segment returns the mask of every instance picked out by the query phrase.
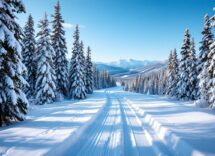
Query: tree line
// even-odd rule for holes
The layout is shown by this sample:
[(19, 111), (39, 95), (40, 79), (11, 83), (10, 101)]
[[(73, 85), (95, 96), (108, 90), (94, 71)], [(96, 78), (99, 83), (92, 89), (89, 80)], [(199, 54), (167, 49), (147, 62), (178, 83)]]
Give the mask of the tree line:
[(65, 32), (63, 26), (64, 21), (61, 14), (59, 0), (55, 6), (55, 12), (52, 16), (52, 30), (50, 29), (47, 14), (40, 20), (38, 25), (39, 31), (35, 34), (33, 17), (30, 14), (23, 31), (16, 21), (16, 14), (21, 13), (25, 13), (25, 8), (23, 2), (20, 0), (0, 0), (0, 53), (0, 126), (2, 126), (10, 123), (24, 120), (28, 110), (29, 101), (40, 105), (50, 103), (68, 98), (69, 99), (85, 99), (87, 94), (92, 94), (94, 89), (98, 89), (115, 86), (115, 80), (106, 72), (100, 72), (93, 64), (91, 58), (91, 48), (87, 47), (86, 57), (85, 54), (84, 45), (80, 38), (79, 25), (76, 26), (73, 37), (74, 39), (72, 51), (72, 57), (69, 62), (66, 57), (67, 51)]
[(147, 74), (137, 76), (135, 80), (132, 80), (123, 82), (124, 88), (125, 90), (130, 91), (147, 94), (151, 94), (166, 95), (182, 100), (188, 100), (195, 101), (195, 104), (200, 107), (206, 107), (215, 108), (215, 43), (213, 31), (212, 29), (215, 28), (215, 15), (211, 17), (205, 14), (204, 21), (204, 25), (202, 33), (201, 31), (202, 36), (201, 45), (199, 49), (199, 53), (200, 54), (196, 55), (195, 44), (193, 37), (192, 39), (188, 29), (185, 30), (183, 44), (181, 48), (180, 55), (180, 59), (178, 58), (176, 49), (172, 50), (170, 53), (167, 65), (165, 69), (154, 72)]

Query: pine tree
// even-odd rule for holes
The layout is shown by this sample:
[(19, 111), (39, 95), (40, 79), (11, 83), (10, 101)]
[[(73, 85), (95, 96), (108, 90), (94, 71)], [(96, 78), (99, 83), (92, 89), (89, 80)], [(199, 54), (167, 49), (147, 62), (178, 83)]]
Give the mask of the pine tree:
[(99, 72), (96, 67), (96, 65), (93, 65), (93, 89), (99, 89)]
[(169, 61), (168, 74), (169, 72), (168, 77), (169, 77), (168, 81), (168, 85), (167, 92), (168, 95), (173, 97), (177, 95), (177, 85), (179, 78), (178, 79), (179, 75), (178, 76), (179, 72), (178, 74), (179, 71), (178, 66), (178, 62), (176, 49), (174, 49), (172, 54), (170, 56)]
[(92, 94), (93, 92), (93, 64), (91, 60), (91, 50), (89, 46), (87, 49), (86, 64), (86, 91), (88, 94)]
[(168, 72), (167, 70), (168, 74), (168, 83), (167, 94), (170, 96), (174, 96), (172, 94), (171, 87), (172, 89), (172, 84), (174, 80), (173, 69), (172, 61), (173, 59), (173, 55), (171, 50), (168, 61), (168, 67), (167, 68)]
[(177, 84), (179, 80), (179, 62), (177, 57), (177, 53), (176, 49), (174, 49), (173, 54), (173, 61), (172, 59), (173, 68), (174, 82), (173, 80), (171, 91), (172, 89), (172, 95), (174, 96), (178, 95), (177, 94), (178, 87)]
[(23, 35), (20, 27), (17, 23), (15, 19), (16, 19), (15, 13), (19, 13), (26, 12), (23, 3), (19, 0), (14, 1), (10, 0), (0, 0), (0, 13), (1, 11), (0, 18), (0, 126), (2, 126), (14, 122), (23, 120), (25, 115), (27, 112), (28, 102), (24, 93), (22, 90), (23, 86), (27, 84), (27, 83), (23, 77), (23, 72), (27, 69), (22, 62), (22, 57), (21, 52), (22, 48), (21, 43), (21, 39)]
[(208, 74), (207, 66), (205, 65), (204, 65), (200, 75), (198, 77), (199, 81), (200, 79), (199, 84), (199, 91), (200, 95), (199, 99), (195, 102), (196, 105), (200, 107), (207, 107), (209, 105), (209, 101), (208, 86), (209, 79)]
[(190, 84), (189, 78), (190, 66), (191, 63), (190, 62), (191, 44), (189, 31), (188, 28), (185, 32), (183, 44), (181, 50), (181, 58), (179, 66), (180, 72), (180, 76), (178, 84), (178, 90), (177, 97), (180, 99), (189, 100), (191, 95), (189, 86)]
[(35, 38), (34, 23), (33, 19), (31, 15), (29, 15), (28, 20), (24, 28), (24, 36), (23, 43), (24, 47), (23, 52), (23, 61), (25, 65), (27, 68), (28, 72), (26, 78), (30, 86), (26, 87), (26, 92), (28, 96), (29, 97), (33, 97), (35, 93), (35, 86), (36, 72), (36, 68), (37, 68), (35, 63), (35, 59), (36, 55), (35, 56), (36, 51), (35, 47), (36, 43)]
[(70, 69), (69, 78), (69, 83), (70, 81), (69, 87), (70, 97), (76, 99), (82, 99), (86, 98), (85, 78), (84, 67), (85, 69), (85, 64), (83, 61), (83, 56), (79, 40), (79, 28), (77, 24), (74, 34), (74, 40), (72, 52), (72, 56)]
[(86, 60), (84, 50), (84, 45), (82, 40), (80, 43), (80, 59), (81, 57), (80, 61), (82, 66), (81, 70), (83, 71), (81, 71), (83, 74), (84, 75), (83, 78), (85, 90), (86, 93)]
[(210, 46), (213, 40), (213, 35), (211, 29), (209, 17), (207, 14), (205, 17), (204, 29), (202, 32), (203, 37), (202, 38), (201, 44), (200, 51), (198, 59), (198, 68), (199, 91), (199, 100), (196, 101), (196, 105), (202, 107), (207, 107), (209, 104), (209, 92), (208, 94), (209, 89), (208, 82), (209, 82), (209, 78), (208, 69), (209, 63), (211, 59), (208, 56), (210, 50)]
[(53, 52), (54, 51), (53, 48), (51, 44), (50, 34), (50, 30), (48, 27), (48, 21), (46, 13), (44, 19), (39, 22), (39, 26), (40, 30), (37, 35), (38, 38), (37, 43), (37, 70), (36, 89), (37, 93), (36, 98), (36, 104), (45, 104), (53, 102), (55, 99), (55, 92), (56, 88), (55, 83), (55, 73), (53, 67), (53, 62), (52, 58)]
[(190, 94), (191, 92), (190, 97), (191, 100), (196, 100), (198, 97), (198, 82), (197, 75), (198, 77), (197, 68), (197, 61), (195, 47), (195, 45), (194, 38), (191, 43), (190, 57), (189, 76), (190, 86), (189, 84)]
[(99, 75), (101, 75), (99, 70), (97, 69), (95, 65), (93, 67), (93, 79), (94, 89), (101, 89), (101, 76)]
[[(215, 58), (214, 60), (215, 56), (215, 40), (213, 40), (210, 46), (209, 52), (208, 55), (209, 62), (208, 71), (208, 76), (209, 80), (208, 83), (208, 87), (209, 101), (210, 107), (215, 108), (215, 71), (214, 73), (215, 69)], [(215, 14), (211, 19), (212, 23), (211, 24), (212, 27), (215, 27)]]
[(58, 1), (55, 7), (55, 13), (52, 17), (55, 19), (52, 21), (53, 25), (52, 40), (52, 45), (55, 51), (53, 59), (54, 69), (55, 67), (56, 79), (56, 88), (57, 98), (60, 99), (64, 96), (64, 98), (67, 94), (67, 72), (68, 74), (67, 68), (68, 62), (66, 58), (67, 49), (66, 44), (65, 36), (65, 32), (63, 29), (63, 24), (64, 22), (61, 15), (60, 10), (60, 6), (59, 1)]
[(204, 25), (204, 30), (202, 32), (203, 38), (202, 36), (202, 41), (200, 42), (201, 46), (199, 49), (200, 52), (198, 58), (198, 73), (201, 74), (202, 68), (203, 70), (205, 64), (208, 60), (208, 56), (210, 44), (212, 43), (213, 39), (213, 35), (211, 29), (209, 17), (208, 15), (205, 15), (204, 20), (205, 20)]

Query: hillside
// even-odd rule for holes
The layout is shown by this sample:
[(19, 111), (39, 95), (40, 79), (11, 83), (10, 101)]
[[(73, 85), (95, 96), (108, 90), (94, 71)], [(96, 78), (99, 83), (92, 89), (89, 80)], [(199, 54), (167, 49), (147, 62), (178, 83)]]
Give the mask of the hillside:
[[(120, 60), (118, 66), (118, 68), (116, 62), (114, 63), (97, 63), (96, 65), (99, 70), (105, 70), (109, 72), (113, 77), (123, 79), (128, 79), (133, 78), (138, 75), (141, 74), (146, 74), (155, 71), (161, 70), (167, 67), (165, 62), (151, 61), (136, 61), (132, 63), (131, 62), (132, 59), (130, 59), (130, 63), (124, 65), (124, 69), (122, 64), (127, 62), (125, 61)], [(132, 68), (134, 67), (134, 63), (136, 67), (137, 68)], [(136, 65), (135, 62), (136, 62), (137, 62)]]

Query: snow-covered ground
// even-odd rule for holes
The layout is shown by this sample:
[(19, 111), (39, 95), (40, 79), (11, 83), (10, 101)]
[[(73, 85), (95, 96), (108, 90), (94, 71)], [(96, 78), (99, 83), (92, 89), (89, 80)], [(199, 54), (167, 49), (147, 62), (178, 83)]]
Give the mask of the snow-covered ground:
[(215, 112), (205, 109), (195, 108), (193, 104), (171, 100), (167, 98), (158, 96), (152, 96), (125, 92), (119, 87), (97, 91), (87, 99), (82, 101), (67, 101), (41, 106), (33, 106), (28, 118), (28, 120), (8, 127), (0, 128), (0, 155), (16, 156), (19, 155), (44, 155), (51, 156), (55, 155), (76, 156), (100, 156), (107, 155), (114, 156), (161, 155), (215, 155)]

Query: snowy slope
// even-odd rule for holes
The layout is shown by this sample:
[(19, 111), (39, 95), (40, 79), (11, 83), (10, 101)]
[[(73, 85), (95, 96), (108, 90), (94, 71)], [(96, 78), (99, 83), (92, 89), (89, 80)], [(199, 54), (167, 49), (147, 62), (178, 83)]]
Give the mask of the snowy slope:
[(20, 155), (61, 155), (69, 156), (73, 155), (86, 156), (104, 156), (108, 155), (112, 156), (117, 155), (127, 156), (152, 155), (215, 155), (215, 112), (204, 109), (195, 108), (193, 104), (188, 102), (180, 102), (160, 96), (152, 96), (126, 92), (122, 91), (122, 87), (117, 87), (104, 90), (97, 91), (86, 100), (73, 102), (69, 101), (42, 106), (37, 106), (33, 108), (30, 114), (30, 119), (24, 122), (8, 127), (0, 128), (0, 155), (9, 155), (13, 156)]
[(133, 79), (137, 77), (135, 76), (148, 74), (152, 72), (157, 72), (165, 69), (166, 68), (166, 64), (164, 63), (156, 63), (158, 64), (148, 65), (144, 67), (133, 69), (132, 68), (129, 72), (123, 73), (118, 73), (113, 75), (114, 77), (122, 79)]
[(125, 73), (129, 71), (130, 70), (119, 67), (116, 67), (102, 63), (97, 63), (96, 66), (100, 71), (108, 71), (110, 75), (114, 75), (120, 73)]
[(135, 67), (137, 68), (126, 68), (115, 66), (109, 64), (99, 63), (96, 64), (97, 68), (102, 71), (103, 70), (108, 71), (113, 77), (120, 78), (128, 78), (126, 79), (135, 78), (137, 75), (142, 74), (146, 74), (150, 72), (161, 70), (167, 67), (165, 62), (158, 62), (154, 61), (156, 62), (146, 63), (145, 64)]
[(0, 128), (0, 156), (19, 156), (30, 155), (34, 156), (45, 155), (53, 155), (53, 151), (60, 155), (61, 152), (67, 149), (67, 146), (73, 141), (74, 141), (79, 132), (92, 122), (105, 103), (106, 94), (102, 91), (98, 91), (96, 94), (89, 97), (89, 100), (77, 101), (66, 101), (58, 103), (51, 104), (43, 106), (37, 106), (33, 107), (29, 115), (28, 120), (8, 127)]
[(124, 59), (121, 59), (117, 61), (110, 62), (109, 65), (116, 67), (120, 67), (126, 69), (131, 69), (143, 67), (150, 65), (153, 65), (159, 63), (159, 61), (142, 60), (128, 59), (129, 60)]

